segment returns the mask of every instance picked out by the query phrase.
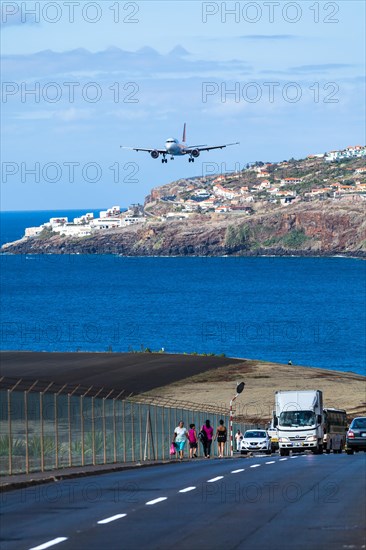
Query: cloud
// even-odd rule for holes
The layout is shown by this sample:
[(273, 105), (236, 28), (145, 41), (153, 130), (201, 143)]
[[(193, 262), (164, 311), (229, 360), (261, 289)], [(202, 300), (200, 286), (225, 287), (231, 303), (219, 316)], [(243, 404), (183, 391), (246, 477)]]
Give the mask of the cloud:
[(296, 40), (301, 37), (296, 35), (286, 34), (279, 34), (277, 35), (244, 35), (237, 37), (243, 40), (256, 40), (260, 41), (271, 40)]
[(348, 69), (356, 66), (353, 64), (329, 63), (324, 64), (304, 65), (289, 68), (289, 72), (306, 73), (311, 73), (315, 72), (317, 73), (328, 72), (333, 70), (342, 69)]
[(2, 55), (3, 74), (8, 78), (19, 80), (47, 78), (47, 79), (75, 74), (107, 75), (132, 79), (136, 77), (143, 79), (172, 74), (182, 77), (194, 75), (212, 74), (219, 75), (230, 71), (235, 72), (239, 71), (246, 72), (252, 69), (245, 61), (237, 60), (221, 61), (197, 60), (191, 59), (189, 53), (180, 46), (176, 46), (172, 51), (165, 55), (161, 54), (152, 48), (146, 47), (134, 52), (112, 47), (100, 52), (91, 52), (82, 48), (63, 52), (57, 52), (46, 50), (31, 54), (15, 55)]
[(80, 120), (88, 120), (92, 118), (94, 114), (94, 109), (77, 109), (72, 107), (68, 109), (52, 110), (38, 110), (31, 112), (19, 112), (15, 114), (14, 118), (18, 120), (38, 121), (43, 120), (60, 120), (64, 122), (74, 122)]

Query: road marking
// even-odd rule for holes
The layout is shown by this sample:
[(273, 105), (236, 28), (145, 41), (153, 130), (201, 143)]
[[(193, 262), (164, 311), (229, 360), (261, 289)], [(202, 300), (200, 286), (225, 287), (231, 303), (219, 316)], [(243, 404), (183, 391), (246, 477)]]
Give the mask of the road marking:
[(295, 456), (292, 456), (289, 458), (293, 459), (297, 459), (299, 457)]
[(215, 482), (221, 479), (223, 479), (224, 476), (218, 476), (216, 477), (211, 479), (206, 482)]
[(279, 461), (285, 461), (288, 459), (286, 458), (280, 458)]
[(238, 469), (230, 472), (233, 473), (233, 474), (242, 472), (246, 469)]
[(255, 468), (260, 466), (260, 464), (253, 464), (255, 465), (251, 465), (250, 468)]
[(269, 461), (265, 462), (265, 464), (272, 464), (276, 462), (274, 461)]
[(157, 498), (151, 501), (146, 502), (146, 505), (153, 505), (157, 503), (161, 502), (168, 499), (166, 498), (168, 497), (160, 497), (158, 498)]
[(108, 518), (101, 520), (96, 523), (100, 524), (106, 524), (110, 522), (112, 522), (121, 518), (125, 517), (128, 514), (119, 514), (112, 516)]
[(184, 489), (178, 491), (181, 493), (183, 493), (191, 491), (196, 489), (196, 487), (192, 486), (193, 487), (188, 487)]
[(36, 547), (31, 548), (30, 550), (44, 550), (50, 547), (67, 540), (67, 537), (59, 537), (57, 538), (40, 545)]

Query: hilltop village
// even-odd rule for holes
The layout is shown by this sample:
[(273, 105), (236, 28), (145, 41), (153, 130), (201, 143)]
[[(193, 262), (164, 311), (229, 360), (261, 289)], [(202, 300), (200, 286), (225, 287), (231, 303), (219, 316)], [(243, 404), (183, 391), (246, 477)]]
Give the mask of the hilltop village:
[(134, 204), (125, 212), (118, 205), (100, 212), (98, 219), (90, 212), (70, 221), (65, 217), (52, 218), (38, 227), (27, 228), (21, 240), (2, 246), (2, 253), (68, 253), (138, 255), (280, 255), (288, 254), (323, 255), (343, 254), (364, 257), (366, 253), (366, 230), (364, 213), (366, 194), (366, 146), (350, 146), (343, 150), (320, 154), (312, 154), (301, 160), (290, 159), (275, 163), (259, 161), (245, 166), (241, 171), (219, 174), (213, 174), (178, 180), (151, 190), (143, 205)]
[(250, 214), (270, 207), (285, 206), (295, 203), (329, 199), (366, 200), (366, 169), (365, 164), (366, 146), (353, 146), (341, 151), (333, 151), (329, 153), (309, 155), (306, 159), (300, 160), (293, 159), (276, 163), (255, 162), (241, 171), (212, 176), (180, 180), (164, 186), (153, 189), (145, 204), (145, 211), (168, 218), (186, 218), (193, 213), (224, 213), (241, 211)]

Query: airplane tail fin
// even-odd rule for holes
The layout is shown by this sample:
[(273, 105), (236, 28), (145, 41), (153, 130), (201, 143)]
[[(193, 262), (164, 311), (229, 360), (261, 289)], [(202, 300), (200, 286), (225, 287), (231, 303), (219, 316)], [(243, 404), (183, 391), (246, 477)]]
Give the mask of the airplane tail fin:
[(186, 141), (186, 123), (184, 123), (183, 132), (182, 143), (185, 143)]

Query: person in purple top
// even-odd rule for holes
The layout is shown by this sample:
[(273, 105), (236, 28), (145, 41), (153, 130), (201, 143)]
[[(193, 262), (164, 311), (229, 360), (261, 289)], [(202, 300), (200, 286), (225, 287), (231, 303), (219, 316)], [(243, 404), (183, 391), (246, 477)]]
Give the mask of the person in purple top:
[(206, 438), (202, 442), (204, 454), (206, 458), (210, 458), (211, 447), (212, 443), (213, 435), (213, 429), (211, 425), (210, 424), (210, 420), (206, 420), (205, 424), (202, 426), (201, 431), (202, 431), (206, 434)]
[(190, 428), (188, 432), (189, 450), (189, 452), (190, 458), (197, 457), (197, 440), (198, 442), (197, 434), (195, 426), (195, 424), (190, 424)]

